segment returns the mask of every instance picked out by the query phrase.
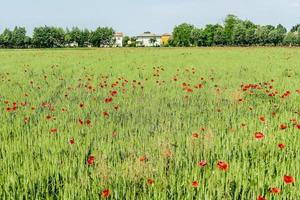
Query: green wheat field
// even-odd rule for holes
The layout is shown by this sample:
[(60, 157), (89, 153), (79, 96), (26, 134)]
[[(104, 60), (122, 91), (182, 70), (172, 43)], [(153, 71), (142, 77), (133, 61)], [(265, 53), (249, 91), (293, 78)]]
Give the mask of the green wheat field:
[(149, 199), (159, 200), (182, 199), (218, 200), (237, 199), (253, 200), (257, 199), (300, 200), (300, 48), (251, 48), (147, 48), (93, 49), (19, 50), (0, 50), (0, 199)]

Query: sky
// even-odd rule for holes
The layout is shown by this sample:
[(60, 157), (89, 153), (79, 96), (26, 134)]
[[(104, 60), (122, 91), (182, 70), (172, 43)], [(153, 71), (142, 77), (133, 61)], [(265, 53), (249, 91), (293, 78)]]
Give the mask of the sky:
[(294, 25), (300, 22), (300, 0), (105, 0), (8, 0), (0, 0), (0, 29), (1, 33), (5, 28), (12, 28), (16, 26), (25, 26), (29, 35), (31, 35), (34, 27), (46, 25), (63, 27), (63, 28), (76, 26), (83, 28), (94, 29), (99, 26), (106, 26), (113, 27), (115, 31), (122, 32), (126, 35), (132, 36), (137, 35), (145, 31), (150, 31), (158, 34), (171, 33), (174, 26), (184, 22), (191, 23), (198, 27), (202, 27), (206, 24), (222, 23), (227, 14), (233, 14), (242, 19), (247, 19), (262, 25), (267, 24), (276, 25), (280, 23), (289, 29)]

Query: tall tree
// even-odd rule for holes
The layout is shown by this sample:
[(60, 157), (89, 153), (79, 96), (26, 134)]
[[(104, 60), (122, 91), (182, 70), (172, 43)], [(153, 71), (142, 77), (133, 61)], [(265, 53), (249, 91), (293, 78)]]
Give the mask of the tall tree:
[(235, 28), (236, 24), (240, 22), (240, 21), (237, 16), (230, 14), (225, 18), (224, 25), (224, 30), (225, 34), (224, 32), (226, 39), (226, 43), (229, 45), (233, 44), (232, 37), (234, 30), (234, 26)]
[(65, 42), (65, 34), (63, 29), (61, 28), (51, 27), (46, 26), (42, 27), (38, 27), (34, 29), (32, 41), (34, 46), (40, 48), (48, 48), (59, 47), (63, 47)]
[(11, 37), (12, 46), (15, 48), (25, 48), (26, 36), (26, 29), (23, 27), (15, 27), (13, 31), (12, 32), (12, 39)]
[(114, 30), (111, 28), (107, 27), (101, 28), (103, 27), (98, 27), (95, 31), (91, 33), (91, 44), (92, 42), (93, 46), (100, 47), (107, 46), (111, 46), (113, 43), (113, 38)]
[(185, 23), (175, 26), (175, 27), (173, 31), (173, 43), (177, 46), (190, 46), (191, 42), (191, 34), (194, 28), (194, 26), (190, 24)]
[(2, 46), (5, 48), (11, 48), (13, 47), (12, 38), (12, 31), (10, 31), (10, 30), (6, 28), (1, 35)]

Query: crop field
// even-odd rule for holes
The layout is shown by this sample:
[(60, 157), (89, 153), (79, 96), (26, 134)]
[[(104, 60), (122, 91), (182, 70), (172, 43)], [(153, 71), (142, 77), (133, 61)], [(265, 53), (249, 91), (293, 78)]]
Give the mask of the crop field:
[(229, 199), (262, 200), (300, 200), (300, 48), (148, 48), (92, 49), (0, 50), (0, 199), (136, 199), (150, 199), (159, 200), (182, 199), (225, 200)]

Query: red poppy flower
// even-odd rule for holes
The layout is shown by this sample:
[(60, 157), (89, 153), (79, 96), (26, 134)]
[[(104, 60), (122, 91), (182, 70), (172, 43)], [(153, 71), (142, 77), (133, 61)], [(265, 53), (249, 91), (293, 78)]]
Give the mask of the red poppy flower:
[(142, 162), (147, 160), (146, 156), (141, 156), (141, 157), (138, 159)]
[(300, 128), (300, 124), (297, 124), (296, 126), (299, 130)]
[(256, 132), (255, 134), (255, 138), (259, 140), (264, 138), (264, 134), (260, 132)]
[(110, 195), (110, 190), (108, 189), (104, 189), (102, 192), (102, 197), (104, 198), (108, 198)]
[(79, 119), (79, 124), (82, 125), (83, 125), (83, 120), (81, 119)]
[(259, 119), (261, 122), (265, 122), (265, 117), (264, 116), (260, 116)]
[(87, 125), (90, 125), (91, 124), (91, 120), (89, 119), (87, 119), (86, 122)]
[(229, 164), (224, 161), (219, 161), (217, 162), (217, 166), (220, 170), (224, 171), (228, 170), (229, 166)]
[(82, 103), (80, 103), (80, 108), (84, 108), (84, 104)]
[(197, 133), (193, 133), (192, 136), (194, 138), (199, 138), (199, 134)]
[(199, 167), (203, 167), (207, 165), (207, 161), (205, 160), (201, 160), (198, 164)]
[(193, 92), (193, 89), (191, 88), (187, 88), (186, 91), (189, 92)]
[(281, 143), (279, 143), (278, 146), (280, 149), (284, 149), (285, 148), (285, 144)]
[(153, 179), (149, 178), (148, 177), (147, 182), (150, 186), (151, 185), (155, 183), (155, 181)]
[(112, 99), (114, 98), (110, 97), (105, 99), (105, 103), (110, 103), (114, 100)]
[(274, 187), (270, 189), (270, 192), (274, 194), (277, 194), (281, 192), (281, 189), (279, 188)]
[(283, 130), (287, 128), (287, 125), (283, 124), (281, 124), (280, 127), (281, 130)]
[(105, 111), (106, 112), (103, 112), (104, 117), (108, 117), (109, 115), (109, 113)]
[(111, 96), (113, 96), (117, 95), (117, 91), (115, 90), (111, 92)]
[(57, 133), (57, 128), (51, 128), (50, 132), (53, 133)]
[(69, 141), (71, 145), (72, 143), (72, 146), (75, 142), (74, 138), (71, 138)]
[(198, 181), (193, 181), (192, 183), (192, 187), (197, 188), (199, 185)]
[(288, 184), (294, 183), (295, 181), (294, 177), (286, 175), (285, 174), (283, 178), (285, 183)]
[(258, 200), (266, 200), (266, 198), (260, 195), (259, 195), (257, 199)]
[(88, 158), (87, 163), (89, 166), (93, 165), (95, 158), (94, 156), (90, 155)]

